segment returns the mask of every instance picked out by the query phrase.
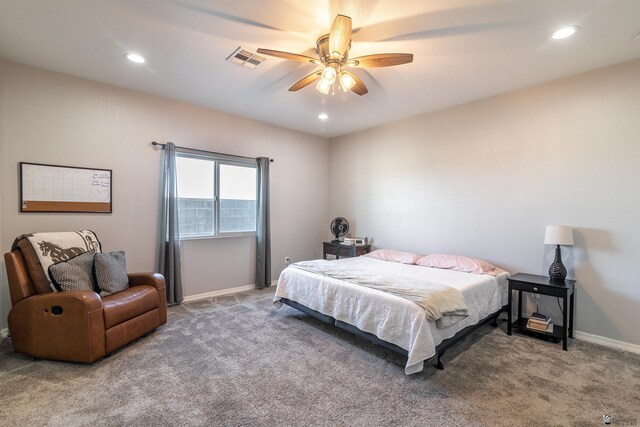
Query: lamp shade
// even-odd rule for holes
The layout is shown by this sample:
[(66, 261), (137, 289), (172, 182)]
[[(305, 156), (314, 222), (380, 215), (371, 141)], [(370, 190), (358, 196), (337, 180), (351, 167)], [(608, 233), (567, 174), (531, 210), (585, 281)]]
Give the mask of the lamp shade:
[(572, 228), (568, 226), (547, 226), (545, 234), (545, 244), (562, 245), (572, 246), (574, 243), (573, 237)]

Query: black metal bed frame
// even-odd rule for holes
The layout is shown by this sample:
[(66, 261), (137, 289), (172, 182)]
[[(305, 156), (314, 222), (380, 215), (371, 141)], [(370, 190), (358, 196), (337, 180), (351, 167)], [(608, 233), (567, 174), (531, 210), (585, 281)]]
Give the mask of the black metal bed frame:
[[(380, 339), (373, 334), (363, 331), (356, 327), (347, 323), (338, 320), (309, 308), (304, 305), (286, 298), (281, 298), (280, 301), (300, 311), (325, 323), (332, 324), (341, 329), (345, 330), (370, 341), (380, 346), (407, 357), (409, 352), (396, 345)], [(501, 312), (506, 311), (508, 306), (505, 305), (495, 312), (489, 315), (474, 325), (470, 325), (459, 331), (452, 337), (446, 339), (436, 346), (436, 354), (426, 362), (437, 359), (436, 368), (440, 369), (444, 369), (444, 365), (440, 359), (448, 349), (490, 321), (490, 326), (497, 327), (497, 319)]]

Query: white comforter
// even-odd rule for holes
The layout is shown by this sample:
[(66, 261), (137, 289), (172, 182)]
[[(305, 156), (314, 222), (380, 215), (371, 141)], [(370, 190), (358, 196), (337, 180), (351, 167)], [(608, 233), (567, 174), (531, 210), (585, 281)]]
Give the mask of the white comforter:
[(469, 309), (469, 316), (451, 327), (437, 329), (434, 323), (426, 320), (425, 311), (415, 303), (398, 296), (295, 268), (286, 268), (280, 275), (274, 299), (277, 304), (281, 298), (286, 298), (356, 327), (363, 331), (371, 333), (383, 340), (394, 344), (408, 351), (408, 358), (404, 373), (410, 374), (422, 371), (424, 362), (436, 354), (435, 347), (446, 338), (450, 338), (463, 328), (476, 323), (507, 303), (507, 273), (502, 273), (496, 277), (387, 262), (365, 257), (357, 257), (331, 261), (356, 269), (366, 269), (374, 273), (387, 276), (415, 277), (417, 283), (427, 280), (446, 284), (461, 291)]

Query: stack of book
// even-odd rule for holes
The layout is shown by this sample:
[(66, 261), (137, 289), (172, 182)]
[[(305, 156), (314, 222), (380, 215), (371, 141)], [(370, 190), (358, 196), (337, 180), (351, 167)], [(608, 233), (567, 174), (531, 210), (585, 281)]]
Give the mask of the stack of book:
[(529, 319), (527, 325), (528, 329), (540, 332), (553, 332), (553, 325), (551, 322), (551, 318), (548, 316), (540, 313), (534, 312)]
[(364, 246), (368, 244), (368, 239), (367, 237), (363, 238), (351, 237), (345, 237), (342, 243), (348, 245)]

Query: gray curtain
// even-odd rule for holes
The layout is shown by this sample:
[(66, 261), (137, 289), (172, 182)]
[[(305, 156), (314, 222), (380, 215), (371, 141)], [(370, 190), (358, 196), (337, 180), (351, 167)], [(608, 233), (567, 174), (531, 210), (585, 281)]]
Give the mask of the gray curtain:
[(271, 253), (269, 191), (269, 171), (270, 159), (265, 157), (259, 157), (257, 161), (257, 222), (256, 226), (257, 240), (256, 280), (256, 287), (260, 289), (271, 286)]
[(164, 275), (166, 283), (167, 303), (171, 305), (181, 303), (183, 299), (181, 276), (179, 224), (178, 213), (177, 179), (176, 160), (176, 149), (174, 143), (167, 143), (164, 148), (163, 157), (162, 184), (161, 217), (159, 246), (159, 272)]

